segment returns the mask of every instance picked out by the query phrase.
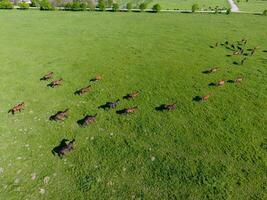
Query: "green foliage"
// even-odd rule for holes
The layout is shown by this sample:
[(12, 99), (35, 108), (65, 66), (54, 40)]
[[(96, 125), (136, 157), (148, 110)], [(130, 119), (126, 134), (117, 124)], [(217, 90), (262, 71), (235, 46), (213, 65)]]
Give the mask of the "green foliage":
[(101, 11), (105, 11), (106, 10), (106, 6), (104, 0), (99, 0), (98, 5), (99, 10)]
[(160, 12), (161, 8), (160, 4), (155, 4), (152, 8), (153, 12), (157, 12), (155, 13)]
[(13, 4), (8, 0), (4, 0), (0, 1), (0, 9), (13, 9)]
[(22, 3), (19, 3), (19, 9), (21, 10), (25, 10), (29, 9), (29, 4), (24, 2), (20, 2)]
[(126, 4), (126, 9), (129, 11), (131, 11), (132, 7), (132, 2), (131, 4), (130, 2)]
[(30, 3), (31, 7), (38, 7), (40, 4), (40, 0), (31, 0), (31, 5)]
[(69, 3), (65, 4), (64, 8), (65, 10), (74, 11), (85, 11), (87, 7), (85, 3), (76, 1), (77, 2)]
[(113, 5), (113, 0), (107, 0), (107, 7), (111, 8)]
[(231, 13), (231, 9), (229, 7), (226, 11), (226, 15), (232, 14)]
[(267, 10), (264, 10), (262, 14), (263, 16), (267, 16)]
[(140, 11), (142, 12), (147, 8), (147, 4), (144, 2), (140, 4), (139, 7)]
[(119, 4), (117, 3), (113, 3), (112, 6), (112, 10), (115, 12), (119, 10)]
[(54, 8), (50, 2), (51, 1), (46, 0), (42, 0), (40, 3), (40, 10), (45, 10), (43, 11), (50, 10), (54, 10)]
[(193, 4), (192, 7), (191, 11), (192, 9), (192, 13), (193, 13), (199, 9), (199, 5), (197, 4)]

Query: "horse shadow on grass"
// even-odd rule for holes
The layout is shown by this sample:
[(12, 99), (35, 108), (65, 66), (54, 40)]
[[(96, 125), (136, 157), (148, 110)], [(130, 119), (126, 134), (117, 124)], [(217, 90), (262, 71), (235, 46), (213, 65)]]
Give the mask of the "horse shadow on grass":
[(108, 103), (110, 102), (106, 102), (106, 103), (99, 106), (98, 105), (98, 109), (102, 109), (105, 110), (109, 108), (108, 104), (109, 105)]
[(70, 140), (67, 139), (62, 139), (59, 145), (53, 148), (52, 151), (51, 151), (54, 156), (56, 155), (60, 157), (60, 150), (67, 145), (66, 142)]
[(234, 61), (233, 64), (236, 65), (240, 65), (240, 63), (236, 61)]
[(228, 80), (227, 83), (235, 83), (235, 81), (233, 80)]
[(212, 82), (208, 84), (208, 86), (213, 87), (217, 86), (216, 85), (216, 83)]
[(202, 100), (202, 97), (200, 96), (194, 96), (192, 100), (198, 102)]
[(158, 111), (162, 111), (166, 110), (165, 106), (166, 105), (162, 104), (159, 106), (155, 107), (155, 110)]
[(205, 70), (201, 72), (204, 74), (210, 74), (210, 70)]
[(123, 114), (125, 114), (125, 109), (121, 109), (123, 110), (118, 110), (117, 109), (116, 114), (122, 115)]

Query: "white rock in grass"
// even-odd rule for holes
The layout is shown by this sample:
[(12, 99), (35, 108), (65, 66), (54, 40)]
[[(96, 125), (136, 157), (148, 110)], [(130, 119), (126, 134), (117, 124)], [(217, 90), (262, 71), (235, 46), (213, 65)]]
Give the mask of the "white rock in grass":
[(45, 189), (41, 188), (40, 187), (39, 192), (40, 194), (44, 194), (45, 193)]
[(13, 183), (18, 184), (20, 180), (18, 178), (13, 181), (15, 182)]
[(155, 159), (155, 157), (153, 155), (151, 158), (151, 161), (154, 161)]
[(46, 176), (43, 181), (44, 181), (45, 184), (49, 184), (48, 183), (50, 179), (50, 177)]
[(0, 169), (0, 174), (4, 172), (4, 170), (1, 166)]
[(36, 173), (32, 173), (31, 175), (31, 179), (34, 180), (36, 179)]

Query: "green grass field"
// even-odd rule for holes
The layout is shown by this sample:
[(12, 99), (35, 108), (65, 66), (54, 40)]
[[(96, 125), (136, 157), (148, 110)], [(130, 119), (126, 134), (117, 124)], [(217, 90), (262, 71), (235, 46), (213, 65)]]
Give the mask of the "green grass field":
[[(241, 11), (254, 12), (264, 12), (262, 11), (267, 10), (267, 1), (265, 0), (248, 0), (248, 2), (245, 1), (247, 0), (240, 0), (240, 1), (237, 5)], [(234, 1), (237, 2), (236, 0)]]
[[(0, 108), (0, 187), (1, 199), (9, 200), (44, 199), (63, 200), (96, 199), (266, 199), (267, 101), (267, 63), (266, 18), (262, 16), (250, 15), (173, 14), (77, 12), (1, 11), (0, 16), (0, 71), (1, 75)], [(210, 48), (216, 42), (241, 40), (243, 38), (248, 39), (247, 49), (260, 45), (259, 50), (243, 66), (232, 64), (240, 57), (226, 56), (232, 52), (222, 47)], [(50, 152), (64, 138), (69, 139), (76, 138), (75, 150), (66, 155), (62, 160)], [(107, 101), (113, 101), (134, 90), (141, 90), (141, 95), (132, 101), (122, 100), (117, 109), (107, 111), (96, 108)], [(46, 87), (47, 82), (40, 81), (41, 76), (52, 70), (55, 74), (54, 79), (62, 77), (64, 81), (62, 86), (54, 89)], [(99, 74), (105, 78), (97, 83), (92, 83), (93, 91), (85, 96), (74, 96), (74, 91), (89, 84), (89, 79)], [(79, 127), (76, 122), (86, 114), (98, 113), (97, 122), (85, 128)], [(47, 120), (54, 112), (70, 108), (70, 117), (63, 122), (54, 122)], [(244, 81), (239, 84), (226, 83), (223, 87), (212, 87), (208, 84), (222, 79), (228, 80), (240, 75), (244, 76)], [(138, 105), (138, 112), (128, 116), (119, 116), (115, 111), (126, 107)], [(169, 112), (159, 112), (154, 109), (161, 104), (177, 102), (177, 109)], [(26, 109), (13, 116), (6, 112), (14, 105), (22, 101), (26, 103)], [(193, 96), (209, 94), (213, 94), (207, 102), (198, 102), (192, 101)], [(220, 66), (220, 72), (213, 74), (205, 74), (201, 72), (215, 65)]]
[[(163, 9), (178, 9), (183, 10), (183, 9), (187, 10), (191, 10), (193, 4), (197, 3), (199, 6), (199, 7), (204, 9), (204, 8), (208, 9), (210, 7), (214, 8), (217, 6), (219, 6), (221, 8), (225, 7), (228, 8), (229, 6), (227, 0), (215, 0), (217, 1), (211, 0), (147, 0), (148, 4), (148, 7), (151, 8), (154, 4), (159, 3)], [(130, 0), (133, 4), (133, 6), (139, 5), (140, 2), (142, 2), (142, 0)], [(129, 1), (127, 0), (121, 0), (119, 1), (120, 5), (126, 5)]]

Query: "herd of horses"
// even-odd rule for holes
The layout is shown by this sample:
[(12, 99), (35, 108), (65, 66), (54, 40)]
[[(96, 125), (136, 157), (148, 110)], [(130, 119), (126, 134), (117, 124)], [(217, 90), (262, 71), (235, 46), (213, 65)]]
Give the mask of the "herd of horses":
[[(247, 40), (243, 39), (232, 44), (230, 44), (227, 40), (219, 45), (223, 46), (227, 49), (233, 51), (232, 56), (243, 56), (239, 64), (243, 66), (248, 57), (249, 56), (253, 56), (259, 47), (256, 47), (252, 49), (246, 49)], [(53, 154), (57, 153), (59, 157), (63, 156), (74, 148), (75, 138), (67, 143), (68, 140), (62, 140), (60, 144), (52, 150)], [(96, 120), (97, 114), (93, 115), (87, 115), (82, 119), (76, 122), (82, 127), (84, 127), (95, 122)], [(69, 109), (65, 109), (64, 111), (59, 111), (50, 117), (49, 119), (53, 121), (61, 121), (67, 118), (69, 113)], [(177, 109), (176, 103), (171, 103), (169, 104), (163, 104), (155, 109), (162, 111), (168, 111)], [(97, 108), (110, 109), (115, 109), (120, 102), (120, 98), (113, 102), (106, 102), (106, 104), (100, 106)], [(135, 106), (131, 107), (125, 108), (116, 112), (118, 114), (126, 114), (124, 115), (135, 113), (139, 107)], [(22, 111), (25, 107), (25, 103), (21, 102), (10, 109), (8, 112), (14, 114)], [(76, 91), (74, 94), (81, 96), (92, 91), (91, 84)], [(140, 95), (140, 91), (134, 91), (122, 97), (123, 99), (130, 100), (135, 98)], [(53, 88), (61, 86), (63, 82), (63, 78), (58, 79), (51, 82), (46, 86)], [(212, 93), (209, 93), (203, 96), (197, 96), (192, 99), (198, 101), (208, 101)], [(220, 69), (220, 67), (213, 67), (209, 69), (202, 72), (202, 73), (209, 74), (217, 73)], [(49, 72), (40, 79), (42, 81), (47, 81), (53, 78), (54, 74), (53, 72)], [(231, 83), (235, 83), (237, 84), (242, 82), (244, 78), (243, 76), (239, 76), (234, 79), (226, 82)], [(209, 85), (213, 86), (220, 87), (224, 85), (226, 81), (223, 79), (221, 79), (218, 81)], [(103, 80), (102, 76), (97, 75), (89, 81), (92, 82)], [(210, 46), (213, 48), (218, 48), (219, 44), (217, 41), (214, 46)]]

